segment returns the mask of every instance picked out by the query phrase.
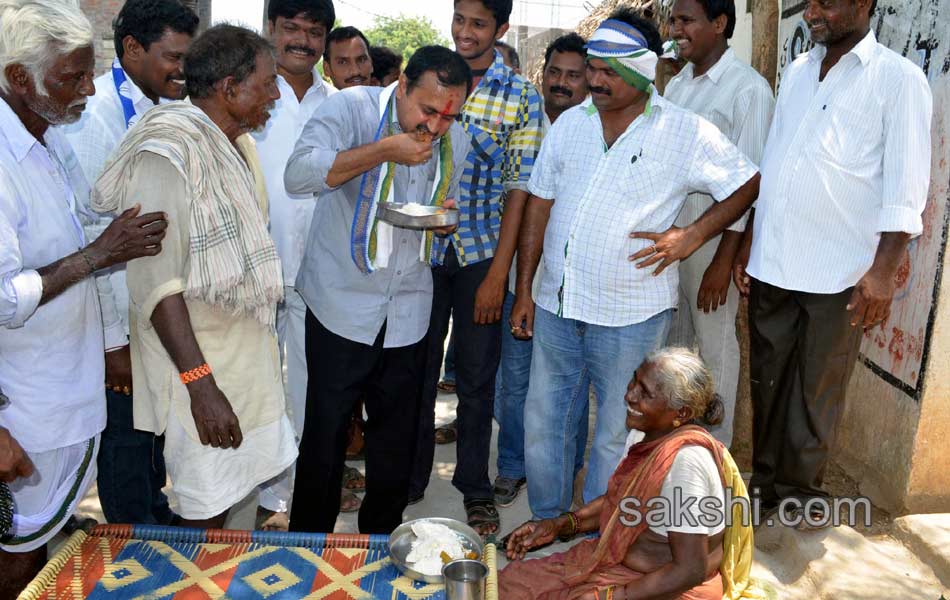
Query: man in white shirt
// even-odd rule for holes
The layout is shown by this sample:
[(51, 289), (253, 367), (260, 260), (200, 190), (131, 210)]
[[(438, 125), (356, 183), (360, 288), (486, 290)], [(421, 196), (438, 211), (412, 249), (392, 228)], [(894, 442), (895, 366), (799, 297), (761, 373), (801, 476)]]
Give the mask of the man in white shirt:
[[(528, 389), (532, 355), (532, 342), (503, 332), (501, 344), (501, 358), (496, 377), (494, 415), (499, 424), (497, 465), (498, 473), (493, 485), (495, 504), (504, 507), (512, 505), (526, 482), (524, 459), (524, 405)], [(553, 122), (565, 111), (583, 102), (588, 94), (585, 63), (586, 57), (585, 41), (577, 34), (572, 32), (557, 38), (547, 47), (542, 75), (541, 90), (544, 103), (544, 131), (548, 130)], [(586, 448), (588, 415), (581, 409), (574, 471), (579, 472), (582, 468)], [(513, 261), (502, 311), (502, 323), (508, 323), (515, 302), (516, 288), (516, 260)], [(536, 294), (541, 271), (535, 274), (531, 295)]]
[(756, 206), (747, 276), (743, 271), (745, 260), (741, 251), (735, 270), (737, 286), (750, 292), (751, 368), (753, 408), (753, 473), (750, 488), (760, 488), (763, 509), (774, 507), (785, 497), (805, 500), (828, 495), (821, 487), (863, 330), (887, 321), (895, 288), (895, 275), (911, 238), (920, 235), (930, 176), (932, 96), (921, 68), (878, 43), (868, 24), (876, 0), (829, 0), (809, 3), (803, 15), (817, 46), (791, 63), (784, 72), (762, 165), (761, 193)]
[[(115, 19), (114, 40), (117, 55), (110, 70), (95, 80), (96, 91), (79, 121), (63, 128), (89, 184), (94, 183), (128, 129), (163, 99), (181, 99), (183, 91), (182, 59), (198, 26), (199, 19), (192, 10), (173, 0), (128, 0)], [(103, 319), (105, 342), (107, 421), (98, 457), (98, 489), (104, 515), (111, 523), (169, 524), (174, 516), (162, 491), (167, 481), (163, 455), (163, 438), (133, 428), (131, 395), (133, 391), (129, 345), (128, 298), (125, 266), (121, 265), (97, 274), (96, 280)], [(100, 215), (84, 228), (89, 239), (95, 239), (113, 219)], [(88, 196), (80, 199), (88, 206)]]
[[(630, 375), (648, 353), (664, 344), (677, 297), (677, 271), (666, 267), (685, 258), (741, 216), (757, 195), (757, 170), (713, 124), (662, 99), (653, 85), (658, 54), (662, 51), (657, 27), (628, 8), (620, 8), (598, 28), (588, 43), (587, 74), (593, 105), (575, 107), (562, 114), (546, 136), (530, 185), (530, 196), (519, 246), (517, 298), (510, 322), (514, 334), (534, 337), (531, 377), (525, 408), (525, 454), (530, 506), (535, 519), (557, 516), (571, 506), (577, 413), (586, 403), (589, 385), (593, 384), (598, 402), (597, 423), (583, 497), (587, 502), (605, 493), (608, 479), (619, 462), (626, 437), (624, 395)], [(696, 221), (683, 229), (672, 225), (689, 192), (707, 192), (718, 202)], [(535, 308), (529, 290), (544, 244), (544, 270)]]
[[(280, 96), (265, 127), (252, 135), (256, 142), (267, 189), (269, 205), (270, 231), (282, 263), (284, 286), (284, 301), (278, 305), (277, 322), (278, 343), (287, 373), (287, 405), (297, 440), (301, 438), (306, 407), (307, 371), (305, 344), (306, 305), (294, 286), (306, 244), (315, 205), (313, 194), (290, 194), (285, 190), (283, 174), (288, 160), (304, 126), (323, 101), (336, 90), (322, 79), (315, 68), (324, 52), (325, 39), (335, 20), (335, 12), (331, 0), (272, 0), (268, 6), (268, 33), (275, 48)], [(288, 506), (291, 498), (292, 473), (288, 472), (262, 489), (260, 496), (262, 527), (286, 530)], [(355, 497), (342, 502), (354, 502)]]
[(95, 479), (99, 435), (106, 423), (102, 323), (93, 275), (97, 270), (160, 251), (167, 223), (161, 213), (138, 216), (138, 205), (124, 212), (94, 241), (89, 244), (82, 228), (84, 212), (80, 199), (89, 189), (67, 142), (55, 126), (77, 121), (93, 92), (93, 28), (84, 15), (70, 3), (26, 0), (0, 0), (0, 185), (0, 386), (10, 401), (0, 411), (0, 426), (25, 450), (33, 471), (19, 459), (16, 473), (4, 472), (4, 479), (18, 476), (10, 486), (16, 512), (12, 528), (0, 541), (0, 598), (14, 598), (46, 562), (46, 544), (62, 527)]
[[(679, 48), (679, 56), (689, 62), (668, 84), (663, 95), (667, 100), (692, 111), (713, 123), (756, 165), (760, 162), (774, 107), (773, 93), (766, 80), (749, 65), (740, 61), (728, 45), (736, 20), (734, 0), (678, 0), (673, 4), (670, 22), (672, 36)], [(730, 290), (732, 265), (740, 245), (746, 220), (745, 215), (719, 236), (715, 236), (690, 257), (679, 264), (679, 309), (674, 319), (673, 331), (695, 331), (695, 342), (712, 375), (725, 409), (723, 422), (710, 429), (714, 436), (728, 447), (732, 442), (734, 412), (739, 376), (739, 349), (735, 325), (739, 302), (738, 290)], [(690, 194), (676, 221), (677, 226), (684, 227), (693, 222), (715, 202), (706, 194)]]

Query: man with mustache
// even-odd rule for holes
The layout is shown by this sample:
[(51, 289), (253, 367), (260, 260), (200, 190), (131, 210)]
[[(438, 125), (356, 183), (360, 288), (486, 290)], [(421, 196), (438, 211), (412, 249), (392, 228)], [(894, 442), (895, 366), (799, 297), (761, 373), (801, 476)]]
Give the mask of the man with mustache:
[[(670, 23), (672, 36), (677, 45), (679, 57), (689, 62), (668, 84), (663, 95), (666, 99), (705, 118), (714, 124), (756, 165), (760, 162), (772, 116), (774, 101), (770, 85), (751, 66), (740, 61), (728, 44), (736, 24), (734, 0), (676, 0), (672, 8)], [(744, 215), (720, 235), (712, 238), (691, 256), (679, 264), (679, 310), (675, 313), (672, 331), (693, 331), (701, 354), (710, 370), (725, 408), (724, 420), (711, 429), (712, 434), (728, 448), (732, 440), (734, 411), (739, 378), (739, 347), (735, 325), (740, 293), (731, 287), (732, 264), (740, 245), (746, 219)], [(701, 194), (690, 194), (676, 222), (677, 227), (686, 227), (714, 204), (713, 197)]]
[[(687, 256), (742, 215), (757, 195), (758, 176), (754, 165), (711, 123), (662, 99), (653, 84), (661, 42), (655, 25), (624, 6), (603, 22), (587, 43), (587, 77), (593, 105), (574, 107), (560, 116), (547, 134), (529, 185), (531, 191), (519, 248), (517, 298), (509, 323), (519, 337), (533, 337), (533, 358), (525, 410), (525, 455), (530, 505), (534, 519), (556, 517), (571, 508), (578, 419), (591, 384), (597, 398), (597, 422), (584, 488), (585, 502), (604, 494), (609, 476), (619, 463), (625, 444), (625, 372), (665, 342), (677, 294), (677, 270), (666, 268)], [(711, 194), (717, 203), (686, 228), (672, 226), (689, 193), (695, 191)], [(535, 307), (529, 291), (543, 248), (544, 269)]]
[[(127, 131), (148, 111), (162, 102), (181, 99), (184, 92), (183, 59), (200, 22), (193, 11), (176, 0), (127, 0), (114, 21), (115, 58), (110, 70), (95, 80), (96, 92), (79, 122), (62, 128), (75, 152), (88, 182), (94, 182)], [(170, 524), (174, 516), (162, 491), (166, 483), (166, 473), (162, 452), (163, 438), (133, 428), (131, 395), (133, 391), (129, 342), (128, 309), (129, 305), (125, 266), (119, 265), (108, 271), (101, 271), (96, 278), (104, 326), (106, 375), (107, 426), (102, 436), (98, 462), (98, 491), (105, 518), (112, 523)], [(94, 240), (112, 220), (104, 215), (86, 226), (87, 237)]]
[(323, 64), (324, 72), (331, 80), (334, 86), (339, 89), (363, 85), (369, 85), (373, 69), (369, 42), (363, 33), (354, 27), (346, 26), (334, 29), (327, 38)]
[(95, 480), (100, 434), (106, 425), (103, 328), (93, 273), (120, 263), (159, 252), (167, 225), (161, 213), (140, 214), (136, 204), (120, 215), (91, 243), (82, 230), (88, 216), (81, 202), (89, 189), (70, 146), (57, 126), (77, 122), (94, 90), (93, 26), (74, 4), (44, 0), (0, 0), (0, 321), (0, 387), (9, 399), (0, 410), (0, 479), (9, 482), (15, 508), (12, 528), (0, 540), (0, 599), (13, 599), (47, 561), (47, 542), (57, 534)]
[[(451, 50), (435, 46), (421, 47), (409, 61), (399, 81), (386, 88), (364, 86), (345, 89), (326, 100), (307, 123), (287, 166), (284, 179), (288, 192), (314, 194), (317, 207), (296, 285), (307, 304), (306, 343), (309, 372), (306, 416), (295, 485), (290, 530), (332, 532), (338, 517), (348, 428), (355, 403), (364, 397), (368, 419), (366, 425), (366, 493), (359, 514), (359, 530), (364, 533), (390, 533), (401, 521), (407, 500), (425, 354), (425, 338), (432, 301), (432, 277), (426, 259), (432, 252), (433, 233), (390, 226), (374, 217), (381, 201), (454, 206), (469, 141), (456, 121), (469, 88), (470, 71), (464, 61)], [(444, 236), (454, 230), (452, 226), (434, 233)]]
[(583, 102), (588, 96), (588, 86), (585, 74), (587, 53), (584, 46), (585, 42), (578, 34), (571, 32), (555, 39), (546, 49), (542, 78), (542, 91), (547, 128), (551, 126), (563, 112)]
[(134, 201), (167, 212), (170, 232), (162, 252), (128, 268), (132, 369), (138, 392), (133, 396), (135, 428), (165, 436), (164, 457), (182, 526), (221, 528), (231, 507), (264, 482), (282, 473), (297, 456), (294, 433), (286, 414), (274, 319), (284, 291), (279, 257), (266, 227), (266, 189), (253, 141), (246, 133), (264, 127), (278, 92), (272, 46), (257, 34), (240, 27), (218, 24), (195, 40), (184, 59), (184, 71), (189, 102), (173, 102), (151, 109), (126, 136), (95, 185), (92, 206), (100, 212), (121, 210)]
[[(863, 331), (887, 321), (895, 289), (895, 272), (908, 257), (906, 251), (910, 239), (920, 234), (930, 178), (932, 97), (926, 77), (918, 66), (877, 42), (869, 23), (877, 0), (811, 0), (803, 14), (816, 48), (797, 57), (784, 71), (762, 163), (762, 186), (754, 217), (754, 231), (748, 229), (735, 269), (736, 284), (750, 296), (751, 371), (753, 409), (753, 472), (750, 487), (760, 489), (763, 510), (775, 509), (785, 498), (798, 498), (800, 506), (827, 495), (822, 483)], [(815, 503), (809, 516), (822, 522), (824, 503)]]
[[(495, 398), (495, 418), (499, 424), (497, 465), (498, 473), (493, 486), (495, 504), (504, 507), (512, 505), (526, 482), (524, 456), (524, 404), (528, 389), (532, 355), (532, 341), (502, 334), (501, 359), (496, 377)], [(587, 98), (588, 88), (585, 72), (586, 49), (584, 39), (572, 32), (554, 39), (546, 49), (541, 88), (544, 101), (544, 127), (546, 132), (563, 112), (581, 103)], [(582, 469), (587, 440), (588, 416), (587, 411), (579, 410), (578, 433), (574, 469), (575, 475)], [(516, 260), (513, 259), (502, 314), (502, 323), (509, 323), (516, 296)], [(532, 284), (532, 297), (537, 294), (541, 271), (540, 266)]]
[[(289, 194), (284, 185), (283, 174), (288, 160), (304, 126), (317, 108), (335, 91), (317, 72), (316, 65), (324, 53), (326, 39), (335, 21), (335, 11), (331, 0), (271, 0), (268, 6), (268, 33), (276, 49), (277, 83), (280, 94), (266, 126), (252, 135), (256, 141), (268, 194), (270, 229), (282, 265), (284, 285), (284, 301), (278, 305), (277, 320), (278, 343), (287, 373), (287, 402), (297, 441), (302, 435), (306, 406), (307, 372), (305, 348), (305, 327), (306, 305), (294, 286), (306, 243), (314, 208), (312, 194)], [(287, 510), (291, 498), (293, 476), (291, 470), (261, 490), (258, 522), (260, 528), (286, 530), (288, 526)], [(351, 492), (344, 492), (343, 504), (347, 510), (356, 510), (360, 499)]]

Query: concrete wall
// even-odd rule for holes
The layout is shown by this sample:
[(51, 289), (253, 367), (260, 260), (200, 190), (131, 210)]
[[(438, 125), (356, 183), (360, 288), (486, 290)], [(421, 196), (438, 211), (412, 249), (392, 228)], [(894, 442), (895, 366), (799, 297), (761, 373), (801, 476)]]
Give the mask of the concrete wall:
[[(950, 200), (950, 166), (947, 143), (950, 138), (950, 0), (881, 0), (871, 24), (880, 42), (918, 64), (929, 78), (934, 97), (932, 176), (922, 235), (910, 245), (908, 257), (896, 277), (897, 292), (888, 325), (865, 333), (858, 365), (850, 383), (846, 408), (835, 453), (836, 460), (860, 483), (861, 490), (880, 506), (896, 512), (950, 511), (950, 443), (950, 323), (950, 285), (943, 267), (947, 243), (948, 204)], [(800, 17), (805, 5), (801, 0), (780, 0), (781, 12), (778, 43), (779, 69), (812, 45)]]
[(736, 14), (737, 18), (736, 25), (730, 44), (737, 56), (746, 63), (751, 63), (752, 47), (752, 14), (748, 7), (752, 0), (736, 0)]

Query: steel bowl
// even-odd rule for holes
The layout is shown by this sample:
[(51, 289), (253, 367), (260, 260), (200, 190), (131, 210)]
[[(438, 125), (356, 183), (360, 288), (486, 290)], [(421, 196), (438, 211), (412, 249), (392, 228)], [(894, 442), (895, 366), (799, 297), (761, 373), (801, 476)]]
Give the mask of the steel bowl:
[(389, 539), (389, 552), (392, 563), (406, 576), (417, 581), (440, 584), (444, 583), (444, 578), (441, 574), (437, 575), (425, 575), (416, 571), (409, 566), (406, 560), (416, 536), (411, 529), (413, 524), (422, 521), (444, 525), (454, 531), (461, 538), (463, 547), (466, 552), (476, 551), (478, 561), (483, 557), (483, 549), (481, 537), (469, 526), (455, 519), (437, 517), (418, 519), (404, 523), (395, 529)]
[(403, 212), (407, 203), (396, 203), (380, 202), (377, 208), (377, 216), (381, 220), (397, 227), (412, 229), (432, 229), (458, 225), (459, 221), (459, 209), (424, 205), (415, 210), (423, 210), (426, 214), (415, 216)]

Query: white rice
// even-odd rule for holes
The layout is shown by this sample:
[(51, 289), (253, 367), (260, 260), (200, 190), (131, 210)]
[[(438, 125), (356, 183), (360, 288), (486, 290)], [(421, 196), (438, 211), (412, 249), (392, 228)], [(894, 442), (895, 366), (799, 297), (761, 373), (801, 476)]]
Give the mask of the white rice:
[(412, 531), (416, 536), (416, 540), (412, 542), (410, 551), (406, 559), (407, 563), (416, 571), (425, 575), (436, 576), (441, 574), (443, 563), (441, 556), (443, 552), (450, 556), (452, 560), (463, 558), (465, 553), (461, 538), (453, 530), (442, 524), (421, 521), (412, 525)]

